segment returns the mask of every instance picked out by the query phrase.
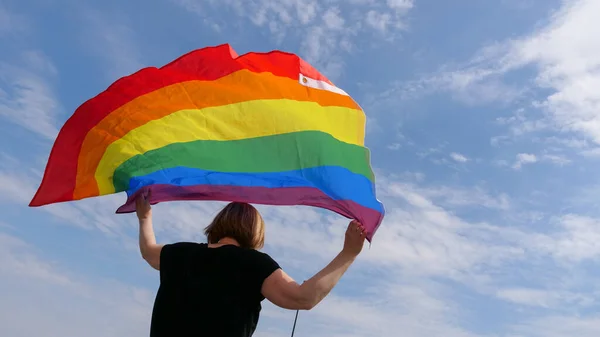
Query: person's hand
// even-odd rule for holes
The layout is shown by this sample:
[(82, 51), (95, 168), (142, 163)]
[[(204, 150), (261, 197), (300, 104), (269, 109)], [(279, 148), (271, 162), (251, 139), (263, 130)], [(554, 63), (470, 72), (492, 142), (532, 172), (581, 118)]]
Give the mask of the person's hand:
[(366, 236), (366, 229), (358, 221), (354, 220), (349, 223), (349, 224), (345, 234), (345, 240), (343, 248), (343, 252), (352, 256), (357, 256), (361, 251), (363, 247)]
[(151, 190), (149, 190), (147, 194), (143, 193), (140, 193), (136, 199), (136, 210), (137, 216), (139, 220), (143, 220), (147, 219), (151, 217), (152, 213), (151, 205), (150, 204)]

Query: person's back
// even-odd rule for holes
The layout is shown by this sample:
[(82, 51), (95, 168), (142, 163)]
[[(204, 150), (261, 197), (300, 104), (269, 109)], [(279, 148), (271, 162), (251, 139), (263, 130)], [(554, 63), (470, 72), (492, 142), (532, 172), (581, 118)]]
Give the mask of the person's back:
[(160, 286), (156, 297), (151, 326), (151, 336), (217, 336), (248, 337), (252, 335), (257, 325), (263, 297), (261, 289), (264, 280), (279, 268), (278, 264), (266, 254), (253, 249), (243, 248), (233, 245), (224, 245), (210, 248), (208, 244), (189, 243), (166, 244), (162, 249), (160, 265)]
[(250, 337), (256, 329), (262, 302), (265, 298), (281, 308), (299, 310), (311, 310), (331, 291), (362, 249), (366, 234), (364, 227), (354, 220), (350, 223), (346, 231), (343, 249), (328, 265), (308, 280), (300, 285), (284, 272), (270, 256), (257, 250), (264, 246), (264, 223), (256, 208), (246, 203), (232, 202), (220, 211), (205, 230), (208, 244), (193, 243), (157, 244), (152, 225), (151, 195), (137, 197), (136, 210), (140, 225), (140, 252), (149, 265), (160, 271), (160, 285), (153, 309), (150, 337)]

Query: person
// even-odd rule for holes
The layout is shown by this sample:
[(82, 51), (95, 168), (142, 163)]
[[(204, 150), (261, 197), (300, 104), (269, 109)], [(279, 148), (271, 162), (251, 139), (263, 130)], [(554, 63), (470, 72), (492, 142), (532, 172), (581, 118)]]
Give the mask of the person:
[(140, 226), (139, 237), (140, 252), (144, 260), (160, 273), (160, 283), (155, 299), (150, 326), (150, 337), (208, 336), (213, 337), (251, 337), (257, 327), (262, 300), (266, 299), (281, 308), (297, 310), (311, 310), (328, 295), (362, 250), (366, 234), (364, 227), (356, 221), (351, 221), (346, 230), (343, 248), (327, 266), (300, 285), (291, 277), (266, 253), (259, 251), (264, 246), (265, 224), (259, 212), (250, 204), (232, 201), (220, 211), (205, 229), (207, 243), (180, 242), (171, 244), (157, 244), (153, 229), (150, 194), (136, 198), (136, 211)]

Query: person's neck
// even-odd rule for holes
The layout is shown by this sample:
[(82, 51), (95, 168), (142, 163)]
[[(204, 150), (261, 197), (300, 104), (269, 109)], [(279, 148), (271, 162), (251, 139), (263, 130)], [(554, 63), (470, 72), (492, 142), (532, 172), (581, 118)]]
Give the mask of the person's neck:
[(231, 245), (240, 246), (238, 242), (234, 239), (229, 237), (226, 237), (221, 239), (216, 243), (219, 245)]

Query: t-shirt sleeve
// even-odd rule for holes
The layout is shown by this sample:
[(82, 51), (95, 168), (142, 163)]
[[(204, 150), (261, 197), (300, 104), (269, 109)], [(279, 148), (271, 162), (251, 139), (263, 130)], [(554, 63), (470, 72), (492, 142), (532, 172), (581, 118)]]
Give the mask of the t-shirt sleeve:
[(267, 253), (257, 252), (256, 260), (254, 266), (256, 281), (256, 283), (259, 289), (262, 288), (262, 285), (265, 279), (271, 275), (272, 273), (281, 268), (279, 264), (271, 257)]
[(162, 247), (160, 257), (160, 276), (161, 282), (177, 277), (177, 275), (182, 273), (185, 269), (189, 262), (191, 251), (196, 247), (196, 243), (184, 242), (178, 242), (180, 243), (167, 244)]

